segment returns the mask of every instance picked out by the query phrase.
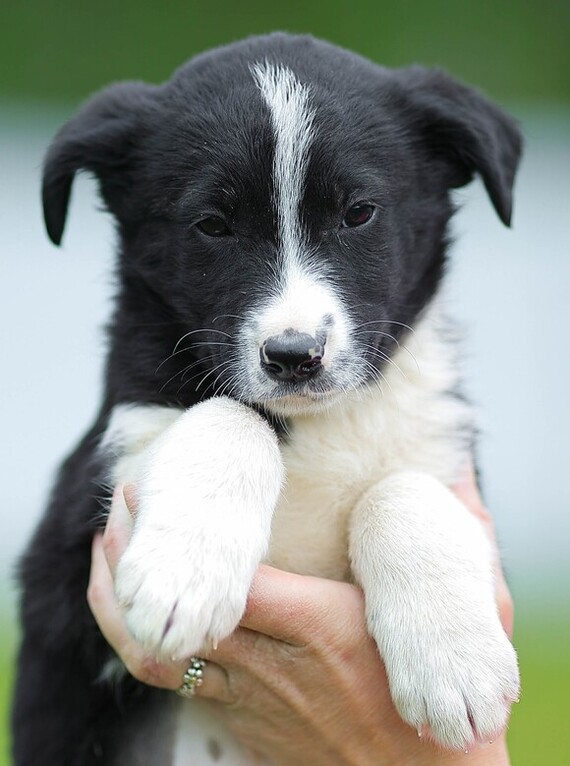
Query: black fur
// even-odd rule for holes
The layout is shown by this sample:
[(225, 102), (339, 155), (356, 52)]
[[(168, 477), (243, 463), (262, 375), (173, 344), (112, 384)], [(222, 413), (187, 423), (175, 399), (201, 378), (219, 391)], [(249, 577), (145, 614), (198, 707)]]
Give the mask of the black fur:
[[(501, 220), (510, 222), (512, 185), (521, 143), (516, 125), (484, 97), (440, 72), (418, 68), (389, 71), (321, 41), (279, 34), (250, 40), (201, 55), (179, 69), (168, 83), (157, 87), (136, 82), (113, 85), (92, 98), (55, 138), (45, 161), (43, 199), (47, 231), (56, 245), (61, 241), (74, 174), (85, 169), (97, 177), (102, 198), (118, 224), (117, 305), (110, 328), (104, 403), (94, 426), (62, 468), (46, 515), (21, 562), (23, 637), (13, 713), (14, 765), (87, 766), (91, 764), (135, 763), (128, 754), (130, 731), (170, 697), (127, 678), (117, 687), (98, 679), (111, 654), (88, 609), (86, 597), (92, 534), (101, 522), (105, 467), (96, 449), (113, 406), (127, 402), (189, 407), (228, 383), (226, 374), (199, 387), (199, 380), (222, 359), (219, 330), (233, 337), (251, 298), (268, 290), (277, 246), (271, 196), (274, 147), (270, 119), (248, 67), (266, 59), (288, 65), (300, 80), (310, 83), (318, 128), (311, 152), (302, 212), (315, 258), (326, 265), (351, 296), (355, 323), (392, 319), (390, 333), (397, 337), (434, 295), (444, 267), (447, 223), (453, 211), (449, 190), (480, 174)], [(339, 229), (343, 209), (358, 199), (374, 199), (382, 213), (356, 236), (345, 237)], [(233, 232), (231, 237), (210, 239), (197, 230), (196, 221), (208, 214), (222, 214)], [(192, 344), (168, 360), (180, 337), (196, 329)], [(377, 349), (391, 353), (393, 340), (370, 336)], [(162, 762), (149, 751), (149, 764)]]

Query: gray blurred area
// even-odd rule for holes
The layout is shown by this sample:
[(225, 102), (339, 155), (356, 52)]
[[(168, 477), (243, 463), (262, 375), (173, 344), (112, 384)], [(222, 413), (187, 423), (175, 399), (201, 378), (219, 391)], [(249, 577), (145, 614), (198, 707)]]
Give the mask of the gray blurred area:
[[(515, 111), (521, 119), (527, 142), (524, 162), (517, 182), (513, 230), (502, 228), (478, 182), (456, 196), (462, 207), (454, 226), (457, 238), (446, 298), (450, 310), (465, 327), (465, 367), (468, 391), (481, 410), (480, 462), (486, 499), (497, 521), (505, 564), (520, 608), (568, 604), (570, 524), (570, 441), (568, 307), (570, 280), (570, 114), (545, 110)], [(2, 234), (0, 291), (2, 379), (0, 461), (1, 478), (0, 545), (0, 600), (2, 620), (12, 621), (15, 595), (12, 583), (13, 563), (41, 514), (57, 464), (90, 423), (99, 403), (104, 348), (104, 329), (111, 307), (114, 232), (111, 219), (99, 211), (93, 181), (81, 177), (76, 183), (62, 249), (51, 246), (44, 232), (39, 200), (41, 161), (48, 141), (69, 111), (0, 103), (0, 225)]]

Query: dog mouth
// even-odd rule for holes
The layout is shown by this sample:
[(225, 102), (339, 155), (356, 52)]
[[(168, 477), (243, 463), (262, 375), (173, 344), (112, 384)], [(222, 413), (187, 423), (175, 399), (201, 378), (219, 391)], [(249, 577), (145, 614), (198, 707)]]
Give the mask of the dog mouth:
[(346, 387), (327, 379), (329, 376), (322, 372), (317, 378), (309, 381), (280, 382), (251, 398), (251, 403), (260, 406), (268, 411), (284, 416), (298, 414), (319, 412), (332, 406), (346, 395)]
[(256, 404), (269, 412), (286, 417), (301, 414), (315, 414), (331, 407), (342, 398), (344, 392), (335, 390), (317, 392), (310, 391), (291, 393), (280, 391), (274, 395), (265, 397), (259, 400)]
[(297, 388), (293, 387), (287, 387), (288, 390), (280, 390), (272, 391), (262, 398), (267, 402), (277, 401), (284, 402), (288, 401), (295, 402), (324, 402), (338, 397), (342, 392), (333, 388), (324, 390), (312, 390), (306, 386), (301, 386)]

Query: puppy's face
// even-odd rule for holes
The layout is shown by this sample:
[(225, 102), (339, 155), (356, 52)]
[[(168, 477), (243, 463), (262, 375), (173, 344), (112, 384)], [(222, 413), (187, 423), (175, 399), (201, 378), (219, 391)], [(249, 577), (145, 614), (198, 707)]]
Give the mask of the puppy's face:
[[(316, 411), (379, 376), (404, 327), (410, 324), (433, 294), (441, 274), (445, 247), (445, 228), (450, 214), (449, 189), (467, 182), (475, 170), (480, 172), (502, 219), (509, 219), (511, 185), (518, 152), (518, 134), (506, 117), (478, 95), (443, 76), (417, 69), (389, 72), (331, 46), (308, 39), (273, 36), (242, 43), (196, 58), (159, 89), (135, 84), (116, 86), (97, 97), (62, 132), (47, 159), (44, 192), (48, 229), (55, 240), (60, 239), (73, 170), (83, 166), (97, 173), (106, 202), (121, 224), (124, 279), (141, 279), (152, 287), (186, 330), (176, 351), (190, 347), (206, 374), (205, 386), (283, 415)], [(70, 164), (70, 145), (85, 152), (86, 125), (105, 134), (89, 157)]]
[(320, 408), (373, 377), (404, 322), (410, 321), (418, 305), (408, 310), (408, 299), (433, 254), (425, 247), (410, 257), (415, 228), (435, 228), (431, 240), (437, 245), (448, 213), (441, 185), (432, 192), (437, 221), (419, 219), (410, 140), (398, 134), (371, 94), (351, 101), (349, 110), (340, 96), (326, 92), (318, 81), (302, 80), (287, 65), (256, 61), (199, 101), (204, 84), (187, 72), (185, 103), (177, 114), (177, 98), (164, 110), (173, 116), (154, 127), (152, 161), (146, 165), (145, 204), (155, 212), (139, 228), (135, 253), (148, 253), (147, 241), (158, 242), (156, 257), (143, 259), (147, 274), (192, 329), (205, 329), (190, 336), (197, 353), (209, 358), (218, 390), (284, 414)]

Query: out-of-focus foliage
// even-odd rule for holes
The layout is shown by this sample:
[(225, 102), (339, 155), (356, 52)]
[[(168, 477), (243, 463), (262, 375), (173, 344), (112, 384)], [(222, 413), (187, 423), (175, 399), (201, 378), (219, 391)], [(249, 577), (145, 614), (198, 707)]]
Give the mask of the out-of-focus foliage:
[(526, 612), (524, 619), (520, 619), (515, 631), (515, 644), (518, 650), (522, 681), (522, 692), (520, 704), (514, 706), (509, 732), (509, 750), (513, 766), (536, 766), (540, 764), (551, 766), (567, 766), (570, 762), (570, 728), (568, 724), (568, 689), (570, 685), (570, 654), (568, 650), (568, 638), (570, 634), (570, 624), (566, 618), (545, 612), (541, 613)]
[(198, 51), (246, 36), (280, 29), (295, 32), (309, 32), (355, 50), (385, 65), (401, 65), (413, 62), (444, 66), (460, 77), (487, 90), (493, 96), (511, 101), (570, 102), (570, 2), (566, 0), (361, 0), (356, 4), (340, 0), (290, 0), (286, 3), (269, 3), (264, 0), (219, 0), (215, 3), (180, 0), (153, 2), (147, 0), (2, 0), (0, 7), (0, 94), (51, 99), (78, 99), (112, 80), (134, 78), (157, 82), (167, 79), (174, 68)]
[(8, 752), (9, 744), (8, 721), (11, 702), (11, 692), (13, 683), (14, 667), (14, 656), (15, 632), (12, 627), (4, 629), (3, 616), (0, 611), (0, 619), (2, 619), (2, 630), (0, 630), (0, 766), (9, 766), (10, 760)]

